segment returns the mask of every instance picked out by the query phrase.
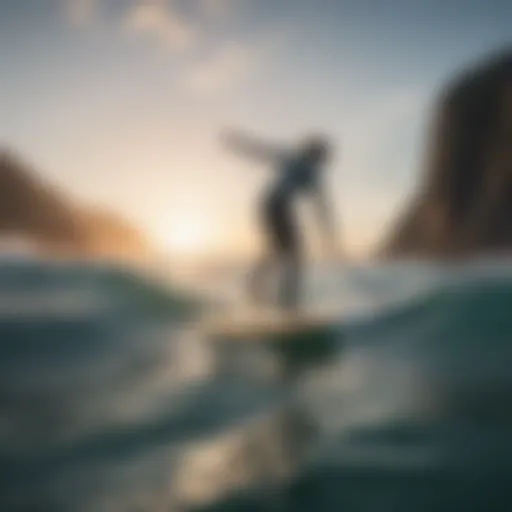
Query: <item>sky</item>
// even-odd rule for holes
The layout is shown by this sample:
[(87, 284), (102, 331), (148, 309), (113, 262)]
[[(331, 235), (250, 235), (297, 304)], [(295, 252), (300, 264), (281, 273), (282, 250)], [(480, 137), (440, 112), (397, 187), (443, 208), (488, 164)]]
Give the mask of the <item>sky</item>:
[(308, 133), (320, 131), (330, 136), (336, 149), (328, 174), (329, 192), (335, 202), (339, 226), (348, 251), (357, 256), (367, 254), (384, 235), (416, 185), (419, 176), (426, 135), (438, 89), (468, 62), (511, 42), (512, 2), (507, 0), (225, 0), (1, 0), (0, 5), (0, 143), (14, 149), (58, 186), (68, 189), (74, 198), (119, 211), (147, 232), (163, 250), (178, 254), (251, 255), (259, 246), (256, 206), (261, 189), (272, 176), (272, 170), (237, 158), (225, 151), (218, 138), (224, 127), (238, 128), (284, 145), (293, 144)]

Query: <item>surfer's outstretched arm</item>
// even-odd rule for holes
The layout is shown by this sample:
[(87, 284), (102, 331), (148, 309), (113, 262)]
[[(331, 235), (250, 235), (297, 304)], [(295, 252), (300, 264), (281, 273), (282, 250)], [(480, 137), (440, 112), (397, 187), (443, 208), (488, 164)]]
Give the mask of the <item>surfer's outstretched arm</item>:
[(286, 157), (286, 151), (281, 147), (275, 144), (258, 141), (250, 136), (237, 131), (228, 130), (224, 132), (222, 135), (223, 142), (227, 148), (240, 155), (248, 157), (252, 159), (275, 163), (274, 162), (283, 160)]

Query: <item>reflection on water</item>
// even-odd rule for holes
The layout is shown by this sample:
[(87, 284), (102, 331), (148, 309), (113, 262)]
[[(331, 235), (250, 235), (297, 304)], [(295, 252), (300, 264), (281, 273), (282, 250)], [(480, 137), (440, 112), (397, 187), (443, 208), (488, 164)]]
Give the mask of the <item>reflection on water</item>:
[[(0, 511), (139, 511), (238, 510), (329, 511), (511, 510), (512, 444), (508, 434), (512, 417), (508, 405), (511, 398), (512, 268), (482, 263), (456, 268), (437, 268), (414, 264), (364, 268), (318, 269), (311, 276), (310, 301), (339, 307), (339, 321), (329, 326), (335, 348), (327, 361), (311, 363), (296, 381), (285, 382), (268, 370), (276, 356), (270, 349), (242, 344), (220, 347), (198, 329), (198, 319), (209, 304), (182, 290), (155, 286), (148, 278), (114, 268), (5, 260), (0, 267)], [(233, 275), (228, 281), (203, 283), (212, 296), (240, 286), (240, 276)]]

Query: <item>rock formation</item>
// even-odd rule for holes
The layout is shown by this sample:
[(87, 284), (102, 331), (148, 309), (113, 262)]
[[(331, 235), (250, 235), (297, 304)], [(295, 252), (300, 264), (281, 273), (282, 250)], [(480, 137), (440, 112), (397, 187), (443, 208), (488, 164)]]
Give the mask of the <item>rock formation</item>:
[(402, 215), (384, 246), (384, 255), (412, 257), (462, 257), (484, 252), (493, 252), (512, 249), (512, 47), (479, 62), (456, 77), (442, 93), (433, 126), (425, 172), (417, 193)]
[(67, 256), (135, 259), (147, 255), (151, 252), (148, 242), (143, 235), (126, 221), (113, 213), (100, 211), (80, 205), (68, 198), (64, 193), (42, 179), (38, 175), (11, 152), (4, 151), (0, 153), (0, 238), (7, 236), (20, 236), (31, 240), (44, 253), (62, 254)]

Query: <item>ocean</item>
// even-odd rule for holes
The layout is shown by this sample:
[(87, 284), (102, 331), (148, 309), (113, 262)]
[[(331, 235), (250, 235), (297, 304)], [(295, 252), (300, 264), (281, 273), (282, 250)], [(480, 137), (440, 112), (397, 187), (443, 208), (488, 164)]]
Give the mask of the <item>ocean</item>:
[(283, 380), (273, 347), (242, 342), (228, 345), (215, 342), (199, 328), (204, 314), (227, 315), (241, 302), (242, 276), (239, 271), (180, 285), (161, 277), (167, 270), (137, 270), (110, 265), (3, 257), (0, 263), (0, 512), (207, 512), (220, 511), (347, 512), (512, 511), (512, 265), (505, 260), (477, 260), (463, 264), (434, 265), (414, 261), (315, 268), (308, 277), (308, 308), (330, 309), (332, 318), (321, 335), (330, 339), (330, 352), (323, 358), (306, 359), (293, 378)]

